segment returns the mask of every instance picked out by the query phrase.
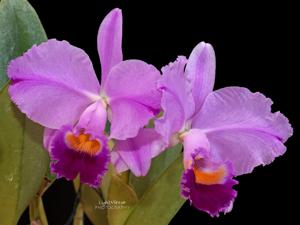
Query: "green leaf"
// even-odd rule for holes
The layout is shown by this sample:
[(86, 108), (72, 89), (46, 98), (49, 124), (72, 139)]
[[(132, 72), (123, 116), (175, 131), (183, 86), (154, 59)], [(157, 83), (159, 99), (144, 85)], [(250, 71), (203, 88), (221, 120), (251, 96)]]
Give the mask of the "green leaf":
[(43, 129), (38, 125), (25, 118), (25, 115), (23, 114), (11, 103), (7, 92), (8, 86), (6, 86), (0, 93), (0, 167), (0, 200), (1, 204), (0, 217), (0, 225), (13, 225), (17, 223), (19, 217), (32, 199), (39, 190), (40, 186), (49, 166), (49, 159), (48, 154), (42, 147), (42, 139)]
[[(126, 183), (122, 177), (116, 175), (112, 175), (111, 177), (109, 190), (108, 193), (108, 206), (107, 204), (108, 212), (108, 219), (109, 225), (123, 225), (129, 215), (138, 201), (136, 194), (132, 188)], [(141, 223), (136, 223), (139, 224), (143, 224)]]
[[(110, 186), (111, 178), (112, 176), (116, 174), (116, 172), (114, 167), (110, 162), (108, 169), (108, 170), (104, 176), (102, 180), (102, 182), (100, 188), (102, 192), (104, 199), (104, 200), (108, 199), (108, 194)], [(122, 172), (119, 176), (126, 184), (129, 182), (129, 171), (124, 171), (126, 172)]]
[(104, 200), (108, 199), (108, 193), (111, 180), (112, 175), (115, 174), (115, 170), (112, 164), (110, 162), (108, 169), (108, 170), (104, 176), (102, 180), (101, 186), (100, 186), (104, 199)]
[(164, 171), (154, 184), (146, 191), (141, 199), (129, 216), (125, 224), (126, 225), (134, 225), (138, 224), (149, 225), (167, 225), (171, 220), (184, 203), (186, 201), (181, 197), (180, 190), (180, 185), (181, 175), (183, 171), (182, 156), (181, 156), (171, 164), (168, 169)]
[(140, 198), (149, 186), (171, 165), (169, 164), (173, 163), (175, 159), (176, 160), (181, 153), (182, 149), (182, 146), (183, 145), (179, 144), (175, 146), (166, 150), (161, 154), (152, 160), (151, 167), (148, 173), (145, 177), (135, 177), (131, 172), (130, 177), (130, 183), (134, 188), (134, 189), (138, 196)]
[(45, 32), (42, 26), (36, 13), (29, 3), (25, 0), (1, 0), (0, 5), (0, 72), (0, 90), (4, 86), (7, 80), (6, 70), (8, 62), (12, 59), (20, 55), (34, 44), (38, 44), (42, 42), (47, 40)]
[(85, 213), (91, 222), (95, 225), (108, 225), (107, 216), (107, 209), (102, 207), (104, 205), (103, 201), (97, 191), (93, 189), (86, 185), (82, 184), (80, 192), (81, 192), (80, 199), (83, 209)]
[[(29, 203), (33, 196), (39, 191), (41, 183), (49, 165), (48, 153), (41, 148), (42, 138), (42, 128), (28, 120), (11, 104), (8, 96), (6, 86), (0, 95), (0, 127), (1, 131), (0, 138), (0, 201), (2, 205), (0, 213), (1, 223), (7, 225), (16, 224), (19, 217)], [(10, 60), (20, 55), (34, 44), (38, 44), (47, 40), (45, 32), (34, 10), (26, 0), (1, 0), (0, 6), (0, 90), (7, 80), (6, 71), (7, 65)]]

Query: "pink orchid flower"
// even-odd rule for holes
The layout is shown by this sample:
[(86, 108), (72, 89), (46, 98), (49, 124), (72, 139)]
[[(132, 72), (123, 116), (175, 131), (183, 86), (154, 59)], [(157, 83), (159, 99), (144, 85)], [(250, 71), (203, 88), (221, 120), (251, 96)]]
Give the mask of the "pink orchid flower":
[(160, 104), (161, 94), (157, 89), (157, 81), (160, 77), (160, 73), (155, 67), (139, 60), (123, 60), (121, 45), (122, 41), (122, 14), (120, 9), (114, 9), (105, 17), (100, 27), (97, 41), (102, 70), (101, 87), (98, 81), (91, 62), (87, 54), (82, 50), (71, 45), (65, 41), (50, 40), (38, 46), (34, 46), (23, 55), (11, 61), (8, 67), (8, 74), (11, 81), (9, 92), (12, 100), (22, 112), (34, 121), (46, 127), (44, 139), (45, 146), (49, 150), (52, 161), (51, 165), (52, 171), (60, 177), (64, 177), (68, 179), (73, 179), (80, 173), (81, 181), (95, 187), (98, 186), (110, 160), (106, 137), (104, 131), (107, 117), (111, 123), (110, 138), (122, 140), (135, 137), (143, 126), (160, 111)]
[(286, 150), (284, 144), (292, 134), (293, 130), (286, 117), (279, 112), (271, 113), (272, 101), (260, 93), (252, 93), (248, 89), (240, 87), (228, 87), (213, 91), (215, 76), (215, 54), (211, 45), (201, 42), (193, 50), (188, 60), (182, 56), (162, 69), (163, 75), (159, 82), (159, 87), (162, 91), (162, 108), (164, 112), (164, 116), (155, 122), (155, 129), (163, 136), (166, 143), (171, 144), (183, 143), (184, 149), (184, 157), (183, 161), (185, 170), (182, 179), (182, 195), (192, 203), (195, 207), (208, 213), (212, 216), (217, 216), (221, 212), (229, 212), (237, 193), (232, 187), (238, 182), (232, 177), (252, 172), (256, 166), (269, 164), (278, 156), (282, 155)]

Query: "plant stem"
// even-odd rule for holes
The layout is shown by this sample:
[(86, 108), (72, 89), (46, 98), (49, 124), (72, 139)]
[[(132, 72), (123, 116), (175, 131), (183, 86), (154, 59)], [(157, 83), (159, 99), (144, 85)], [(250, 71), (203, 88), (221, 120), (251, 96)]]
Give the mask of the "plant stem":
[(44, 207), (42, 198), (40, 197), (38, 201), (39, 201), (38, 208), (40, 218), (39, 216), (39, 220), (40, 219), (42, 225), (48, 225), (48, 223)]
[(83, 208), (81, 203), (79, 203), (76, 210), (76, 213), (73, 220), (73, 225), (84, 225), (84, 215)]
[(36, 221), (40, 221), (41, 225), (48, 225), (48, 223), (46, 215), (43, 204), (42, 198), (36, 196), (32, 201), (29, 206), (29, 214), (30, 220), (31, 222)]

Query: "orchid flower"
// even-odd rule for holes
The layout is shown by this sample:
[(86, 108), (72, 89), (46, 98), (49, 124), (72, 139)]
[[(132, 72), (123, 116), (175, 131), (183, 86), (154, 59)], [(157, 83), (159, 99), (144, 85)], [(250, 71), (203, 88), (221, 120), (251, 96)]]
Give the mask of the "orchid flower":
[(193, 50), (188, 60), (182, 56), (162, 69), (163, 75), (159, 82), (159, 87), (162, 92), (162, 108), (164, 112), (164, 116), (156, 121), (155, 128), (163, 137), (165, 142), (171, 145), (182, 143), (184, 148), (183, 161), (185, 170), (183, 175), (181, 184), (182, 196), (187, 199), (198, 209), (206, 212), (213, 216), (218, 216), (220, 212), (230, 212), (237, 193), (232, 187), (238, 182), (232, 178), (236, 176), (252, 172), (256, 166), (269, 164), (278, 156), (282, 155), (286, 150), (284, 144), (293, 132), (287, 118), (279, 112), (271, 113), (272, 101), (260, 93), (252, 93), (248, 89), (240, 87), (228, 87), (213, 91), (215, 76), (215, 54), (211, 45), (201, 41)]
[(157, 89), (157, 81), (160, 77), (160, 73), (155, 67), (139, 60), (123, 60), (121, 45), (122, 39), (122, 14), (120, 9), (114, 9), (108, 14), (100, 25), (97, 44), (101, 63), (102, 72), (101, 87), (98, 81), (91, 62), (87, 54), (82, 50), (71, 45), (65, 41), (50, 40), (38, 46), (34, 46), (23, 55), (11, 61), (8, 67), (8, 74), (11, 81), (9, 92), (12, 100), (18, 107), (29, 118), (45, 127), (44, 144), (49, 151), (52, 159), (51, 168), (58, 176), (73, 179), (80, 173), (81, 181), (95, 187), (99, 185), (101, 178), (107, 169), (107, 165), (110, 159), (107, 144), (107, 138), (104, 131), (107, 118), (111, 121), (110, 139), (124, 140), (135, 137), (141, 128), (145, 126), (151, 118), (159, 112), (161, 94)]

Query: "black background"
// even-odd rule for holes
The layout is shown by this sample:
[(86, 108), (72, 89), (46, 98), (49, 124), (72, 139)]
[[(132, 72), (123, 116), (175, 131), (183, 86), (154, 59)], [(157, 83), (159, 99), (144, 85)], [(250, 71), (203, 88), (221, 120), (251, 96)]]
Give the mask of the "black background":
[[(150, 1), (102, 1), (30, 0), (40, 17), (49, 38), (55, 38), (61, 40), (67, 40), (72, 44), (83, 49), (90, 55), (97, 73), (100, 74), (100, 64), (97, 53), (96, 42), (97, 33), (100, 23), (104, 17), (111, 9), (118, 7), (122, 9), (124, 22), (123, 31), (123, 51), (125, 59), (137, 58), (152, 64), (159, 68), (171, 61), (175, 60), (177, 55), (183, 55), (188, 56), (195, 45), (201, 41), (209, 42), (214, 46), (217, 60), (217, 68), (216, 89), (227, 86), (244, 86), (254, 91), (261, 91), (275, 102), (273, 109), (282, 111), (290, 120), (294, 128), (299, 121), (296, 110), (299, 101), (298, 97), (299, 55), (295, 54), (299, 51), (296, 21), (298, 20), (293, 5), (277, 3), (262, 5), (263, 4), (233, 3), (224, 5), (212, 2), (208, 4), (202, 1)], [(274, 223), (291, 224), (296, 219), (299, 206), (298, 200), (297, 181), (299, 174), (296, 141), (297, 129), (294, 135), (287, 143), (288, 149), (287, 153), (268, 166), (255, 169), (254, 173), (237, 178), (241, 184), (236, 186), (238, 193), (232, 212), (218, 218), (211, 218), (204, 213), (198, 211), (186, 203), (173, 219), (171, 225), (187, 224), (191, 225), (236, 224), (270, 224)], [(71, 211), (74, 195), (72, 184), (63, 180), (58, 180), (45, 195), (45, 205), (50, 225), (64, 225)], [(26, 212), (19, 223), (21, 225), (28, 223)]]

